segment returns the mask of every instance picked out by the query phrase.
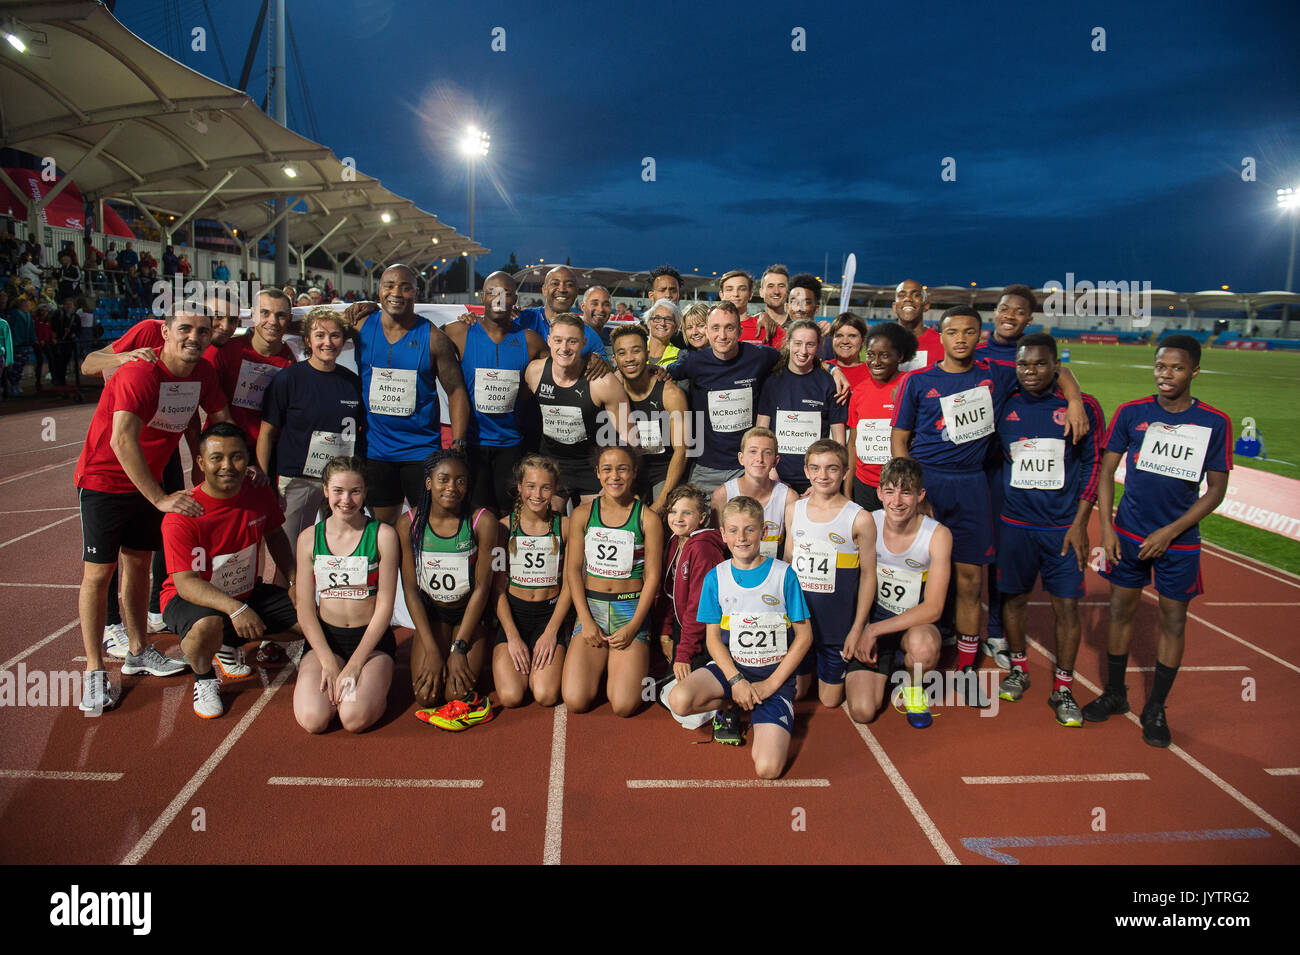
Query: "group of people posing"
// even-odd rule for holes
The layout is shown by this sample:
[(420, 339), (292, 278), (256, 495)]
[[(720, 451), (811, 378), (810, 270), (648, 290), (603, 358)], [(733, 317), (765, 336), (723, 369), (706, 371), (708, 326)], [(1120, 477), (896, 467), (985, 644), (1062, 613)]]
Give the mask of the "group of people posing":
[[(1189, 392), (1201, 355), (1195, 339), (1171, 335), (1155, 351), (1156, 394), (1120, 406), (1107, 430), (1100, 406), (1060, 363), (1052, 336), (1024, 333), (1037, 303), (1024, 285), (1005, 289), (985, 343), (980, 313), (962, 305), (943, 312), (937, 330), (923, 326), (927, 292), (911, 279), (898, 284), (893, 320), (869, 327), (852, 313), (818, 321), (819, 283), (774, 265), (761, 276), (762, 313), (747, 314), (754, 281), (743, 272), (723, 276), (719, 301), (681, 306), (678, 273), (656, 269), (643, 321), (611, 322), (608, 291), (587, 289), (579, 316), (575, 273), (561, 266), (545, 277), (542, 307), (517, 310), (514, 278), (496, 272), (483, 283), (483, 313), (437, 328), (415, 314), (416, 275), (396, 265), (382, 274), (378, 303), (314, 309), (302, 320), (303, 362), (284, 343), (293, 315), (283, 291), (262, 291), (249, 335), (231, 336), (239, 320), (218, 300), (141, 323), (82, 367), (108, 379), (77, 467), (84, 540), (80, 612), (88, 666), (82, 708), (100, 712), (118, 702), (102, 656), (121, 656), (123, 674), (194, 672), (194, 711), (209, 719), (224, 712), (219, 685), (253, 675), (240, 647), (260, 640), (259, 661), (276, 663), (275, 644), (306, 638), (293, 701), (298, 722), (310, 732), (370, 727), (385, 711), (397, 643), (390, 623), (402, 603), (413, 627), (409, 664), (418, 717), (445, 730), (463, 730), (528, 700), (586, 711), (604, 695), (617, 715), (635, 715), (660, 669), (663, 702), (680, 718), (711, 713), (717, 740), (740, 744), (747, 712), (756, 774), (770, 779), (784, 772), (796, 698), (809, 693), (865, 722), (875, 719), (889, 697), (918, 729), (932, 721), (920, 674), (936, 669), (946, 637), (956, 645), (956, 668), (971, 675), (978, 663), (986, 567), (990, 603), (982, 649), (1006, 672), (998, 695), (1017, 701), (1030, 687), (1024, 622), (1029, 594), (1041, 577), (1057, 618), (1051, 706), (1060, 725), (1077, 726), (1128, 711), (1125, 675), (1135, 607), (1153, 572), (1162, 610), (1156, 675), (1140, 721), (1148, 744), (1169, 745), (1164, 704), (1180, 661), (1188, 600), (1200, 592), (1198, 521), (1222, 500), (1231, 463), (1231, 423)], [(1082, 709), (1072, 695), (1091, 510), (1098, 508), (1112, 596), (1106, 692)], [(146, 641), (150, 630), (176, 633), (185, 660), (165, 656)], [(195, 465), (187, 491), (177, 449), (185, 437)], [(1127, 492), (1114, 512), (1114, 471), (1124, 458)], [(346, 341), (353, 341), (359, 374), (337, 363)], [(438, 385), (446, 395), (451, 438), (445, 449)], [(977, 679), (965, 680), (968, 704), (984, 705)], [(483, 692), (490, 664), (495, 703)]]

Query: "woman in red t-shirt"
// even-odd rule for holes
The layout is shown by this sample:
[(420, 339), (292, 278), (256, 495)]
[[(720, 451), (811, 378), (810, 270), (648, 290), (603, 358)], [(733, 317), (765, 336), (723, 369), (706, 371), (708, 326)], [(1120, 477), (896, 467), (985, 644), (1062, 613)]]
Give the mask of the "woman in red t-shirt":
[(882, 508), (878, 495), (881, 468), (891, 458), (890, 443), (896, 393), (906, 376), (897, 369), (915, 356), (918, 347), (915, 337), (898, 323), (886, 322), (872, 327), (866, 336), (866, 360), (863, 364), (869, 372), (854, 388), (848, 411), (848, 443), (856, 459), (855, 468), (850, 470), (845, 481), (845, 494), (869, 512)]
[(830, 326), (830, 331), (825, 341), (829, 341), (835, 357), (829, 361), (830, 365), (840, 368), (849, 382), (850, 388), (855, 389), (868, 375), (867, 365), (862, 359), (862, 351), (867, 335), (867, 327), (864, 321), (856, 315), (847, 312), (840, 315)]

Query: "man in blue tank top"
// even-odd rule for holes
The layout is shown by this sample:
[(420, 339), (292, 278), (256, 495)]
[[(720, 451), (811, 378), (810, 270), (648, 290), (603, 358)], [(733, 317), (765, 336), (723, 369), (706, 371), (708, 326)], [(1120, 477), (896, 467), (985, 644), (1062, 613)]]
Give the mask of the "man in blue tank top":
[(406, 264), (387, 267), (380, 279), (380, 311), (352, 319), (357, 332), (356, 356), (366, 408), (367, 436), (368, 499), (377, 518), (391, 524), (397, 517), (404, 497), (413, 507), (420, 499), (424, 483), (423, 461), (431, 451), (441, 448), (441, 423), (437, 387), (440, 380), (447, 395), (454, 447), (465, 447), (471, 414), (457, 353), (448, 336), (414, 312), (417, 274)]
[(472, 508), (489, 507), (502, 515), (512, 508), (513, 468), (523, 455), (523, 437), (518, 409), (523, 373), (531, 360), (548, 354), (545, 342), (535, 331), (524, 329), (510, 318), (517, 300), (517, 284), (507, 272), (497, 271), (486, 277), (481, 294), (485, 316), (473, 325), (454, 321), (447, 326), (446, 334), (460, 354), (460, 364), (474, 411), (469, 437), (470, 497)]

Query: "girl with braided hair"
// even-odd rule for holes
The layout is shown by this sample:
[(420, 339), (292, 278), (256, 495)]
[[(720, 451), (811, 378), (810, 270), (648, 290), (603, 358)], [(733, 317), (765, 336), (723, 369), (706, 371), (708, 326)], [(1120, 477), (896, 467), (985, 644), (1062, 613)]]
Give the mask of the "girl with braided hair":
[[(401, 514), (396, 528), (402, 547), (402, 577), (405, 601), (415, 627), (411, 656), (412, 681), (421, 720), (456, 732), (492, 718), (490, 704), (474, 690), (486, 656), (486, 639), (481, 623), (492, 589), (491, 555), (497, 535), (495, 514), (483, 507), (471, 513), (467, 498), (469, 479), (465, 458), (457, 451), (439, 450), (424, 461), (424, 488), (415, 510)], [(444, 679), (446, 706), (432, 708), (442, 691)]]
[(568, 531), (568, 519), (553, 511), (550, 501), (560, 479), (556, 461), (534, 453), (515, 465), (516, 502), (510, 516), (500, 521), (502, 543), (508, 559), (508, 569), (499, 569), (494, 578), (494, 599), (499, 625), (493, 648), (492, 667), (499, 705), (510, 707), (522, 705), (529, 690), (540, 705), (553, 707), (561, 700), (561, 680), (569, 634), (568, 619), (573, 601), (563, 573), (564, 542)]

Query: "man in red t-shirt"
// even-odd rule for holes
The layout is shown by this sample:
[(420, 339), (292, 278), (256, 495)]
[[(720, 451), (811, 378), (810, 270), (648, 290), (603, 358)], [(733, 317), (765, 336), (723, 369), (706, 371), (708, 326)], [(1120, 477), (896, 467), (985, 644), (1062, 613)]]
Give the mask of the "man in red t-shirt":
[(87, 663), (81, 709), (97, 714), (117, 703), (103, 666), (102, 638), (109, 584), (120, 557), (122, 566), (122, 600), (129, 647), (122, 674), (174, 675), (185, 667), (145, 644), (149, 552), (161, 548), (161, 513), (201, 513), (201, 507), (186, 490), (167, 493), (160, 483), (165, 464), (178, 447), (183, 431), (199, 406), (216, 421), (231, 420), (213, 368), (201, 359), (211, 337), (211, 319), (205, 314), (176, 311), (162, 328), (163, 344), (156, 361), (129, 362), (105, 385), (75, 471), (83, 531), (83, 574), (79, 595), (79, 613)]
[[(196, 714), (205, 719), (217, 718), (224, 712), (213, 661), (220, 648), (266, 638), (287, 642), (302, 637), (292, 596), (296, 573), (295, 555), (282, 527), (284, 520), (275, 491), (268, 483), (258, 487), (246, 480), (252, 455), (239, 427), (220, 423), (208, 427), (199, 438), (198, 463), (205, 479), (191, 494), (202, 509), (200, 516), (173, 512), (163, 519), (162, 534), (168, 573), (162, 592), (163, 617), (169, 630), (180, 636), (182, 649), (195, 677), (193, 703)], [(263, 539), (277, 568), (289, 581), (288, 589), (261, 582), (258, 573), (259, 553)]]
[(900, 324), (916, 337), (918, 347), (914, 358), (899, 368), (900, 372), (927, 370), (945, 357), (942, 339), (938, 331), (925, 326), (923, 320), (928, 300), (928, 292), (918, 281), (909, 279), (898, 283), (892, 309)]
[(263, 289), (259, 294), (254, 311), (253, 334), (228, 341), (218, 352), (214, 363), (223, 389), (230, 404), (234, 422), (244, 430), (249, 447), (255, 447), (261, 422), (263, 398), (271, 380), (279, 370), (294, 364), (296, 360), (294, 353), (283, 340), (292, 318), (292, 304), (284, 293), (277, 289)]

